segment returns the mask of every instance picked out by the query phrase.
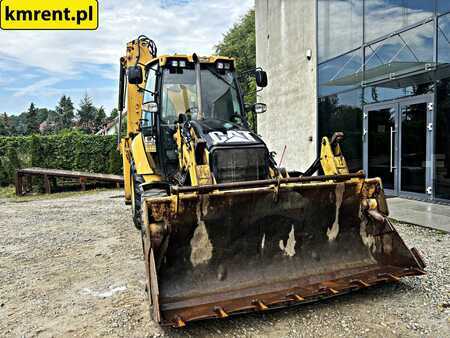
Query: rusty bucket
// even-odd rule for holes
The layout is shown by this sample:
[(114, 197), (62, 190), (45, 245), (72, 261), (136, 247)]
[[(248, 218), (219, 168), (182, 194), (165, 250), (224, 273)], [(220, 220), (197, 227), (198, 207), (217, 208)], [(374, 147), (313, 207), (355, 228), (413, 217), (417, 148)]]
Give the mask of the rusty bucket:
[(198, 187), (180, 187), (167, 196), (145, 199), (143, 236), (144, 250), (148, 279), (148, 286), (153, 318), (160, 323), (175, 326), (183, 326), (189, 321), (210, 318), (222, 318), (237, 313), (266, 310), (329, 297), (381, 283), (398, 281), (400, 277), (423, 274), (425, 265), (417, 251), (408, 249), (399, 235), (387, 218), (387, 208), (380, 179), (366, 179), (360, 175), (351, 174), (334, 177), (318, 177), (263, 181)]

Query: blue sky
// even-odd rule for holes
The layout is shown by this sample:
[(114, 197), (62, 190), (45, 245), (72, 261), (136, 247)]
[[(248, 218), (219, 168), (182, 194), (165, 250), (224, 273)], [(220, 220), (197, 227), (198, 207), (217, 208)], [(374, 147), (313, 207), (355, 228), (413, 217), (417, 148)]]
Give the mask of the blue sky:
[(18, 114), (26, 110), (32, 101), (39, 107), (54, 108), (62, 94), (70, 95), (76, 105), (86, 92), (94, 98), (94, 103), (98, 106), (102, 105), (109, 111), (116, 106), (118, 67), (118, 61), (124, 52), (126, 43), (143, 33), (156, 41), (159, 53), (196, 53), (204, 55), (211, 54), (214, 47), (233, 24), (253, 6), (253, 0), (140, 0), (128, 1), (112, 0), (100, 1), (100, 22), (98, 31), (0, 31), (0, 113)]

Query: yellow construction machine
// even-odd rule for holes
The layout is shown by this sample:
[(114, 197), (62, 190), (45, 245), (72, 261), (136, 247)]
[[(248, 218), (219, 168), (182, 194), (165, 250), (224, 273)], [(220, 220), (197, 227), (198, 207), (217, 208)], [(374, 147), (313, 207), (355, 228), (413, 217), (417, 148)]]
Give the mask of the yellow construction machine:
[[(126, 55), (120, 59), (119, 111), (123, 111), (126, 100), (127, 132), (120, 142), (124, 171), (126, 202), (132, 205), (134, 225), (141, 231), (147, 279), (147, 288), (153, 319), (161, 324), (181, 327), (190, 321), (211, 318), (222, 318), (238, 313), (267, 310), (321, 299), (382, 283), (398, 281), (400, 277), (423, 274), (425, 265), (416, 249), (408, 249), (387, 217), (388, 211), (381, 181), (377, 178), (366, 178), (363, 172), (349, 173), (339, 142), (343, 136), (337, 132), (331, 139), (323, 136), (320, 156), (304, 173), (287, 171), (278, 166), (263, 140), (249, 128), (245, 113), (250, 109), (257, 113), (265, 112), (265, 105), (258, 103), (250, 107), (245, 106), (233, 59), (218, 56), (200, 57), (196, 55), (158, 55), (155, 43), (144, 35), (127, 44)], [(262, 69), (256, 69), (245, 74), (254, 76), (259, 88), (267, 86), (267, 75)]]

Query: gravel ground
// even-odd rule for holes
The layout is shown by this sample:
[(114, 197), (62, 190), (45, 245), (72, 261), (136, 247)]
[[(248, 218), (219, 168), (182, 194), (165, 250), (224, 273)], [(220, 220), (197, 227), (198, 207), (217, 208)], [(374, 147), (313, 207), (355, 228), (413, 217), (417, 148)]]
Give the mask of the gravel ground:
[(450, 235), (418, 227), (398, 224), (397, 228), (409, 246), (416, 246), (423, 254), (428, 266), (426, 276), (403, 279), (400, 284), (382, 286), (308, 305), (270, 312), (193, 323), (183, 330), (158, 327), (149, 317), (144, 286), (144, 267), (141, 257), (141, 244), (138, 231), (133, 231), (129, 207), (123, 204), (120, 190), (93, 192), (61, 198), (29, 200), (0, 199), (0, 336), (137, 336), (196, 336), (219, 337), (243, 336), (254, 337), (343, 336), (388, 337), (407, 336), (450, 337)]

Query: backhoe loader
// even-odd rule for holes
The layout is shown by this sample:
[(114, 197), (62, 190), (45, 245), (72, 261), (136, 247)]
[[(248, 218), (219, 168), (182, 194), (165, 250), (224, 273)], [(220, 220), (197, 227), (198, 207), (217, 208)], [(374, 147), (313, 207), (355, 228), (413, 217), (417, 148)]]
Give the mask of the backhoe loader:
[[(157, 55), (156, 43), (144, 36), (127, 43), (126, 54), (120, 61), (119, 110), (127, 109), (127, 134), (119, 140), (123, 159), (125, 202), (131, 204), (134, 223), (141, 233), (147, 281), (147, 290), (153, 319), (163, 325), (181, 327), (190, 321), (212, 318), (223, 318), (240, 313), (266, 310), (319, 300), (382, 283), (399, 281), (400, 277), (424, 274), (425, 265), (417, 250), (407, 247), (387, 217), (388, 211), (381, 180), (377, 178), (366, 178), (363, 171), (350, 173), (340, 147), (341, 133), (322, 138), (320, 156), (305, 172), (291, 172), (279, 167), (262, 139), (249, 128), (245, 112), (264, 113), (265, 104), (246, 106), (233, 59), (219, 56), (200, 57), (196, 55)], [(253, 69), (242, 76), (253, 76), (259, 89), (267, 86), (267, 74), (261, 69)]]

